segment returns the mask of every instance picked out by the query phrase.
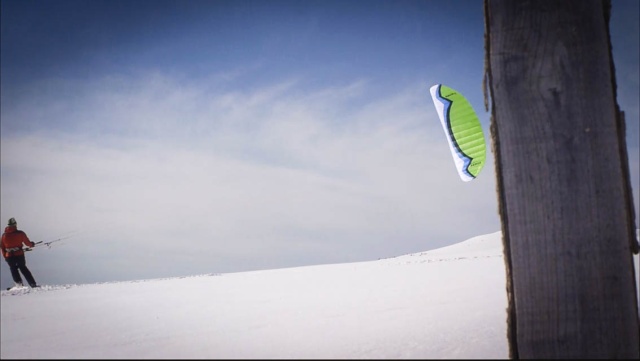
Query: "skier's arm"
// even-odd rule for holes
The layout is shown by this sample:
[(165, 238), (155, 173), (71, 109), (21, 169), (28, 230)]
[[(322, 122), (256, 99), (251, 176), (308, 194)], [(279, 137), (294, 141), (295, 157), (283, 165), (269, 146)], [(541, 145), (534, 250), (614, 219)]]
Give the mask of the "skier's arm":
[(23, 243), (29, 247), (34, 247), (35, 245), (36, 244), (31, 241), (30, 240), (26, 234), (27, 233), (22, 232), (23, 238)]

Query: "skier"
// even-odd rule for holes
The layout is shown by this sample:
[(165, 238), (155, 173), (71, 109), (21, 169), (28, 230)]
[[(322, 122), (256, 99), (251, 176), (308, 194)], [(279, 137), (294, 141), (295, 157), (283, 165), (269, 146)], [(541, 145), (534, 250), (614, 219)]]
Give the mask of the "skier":
[(23, 244), (29, 247), (33, 247), (35, 244), (29, 240), (25, 232), (17, 229), (17, 223), (15, 218), (10, 218), (1, 239), (1, 250), (4, 258), (9, 265), (12, 277), (17, 287), (23, 285), (20, 273), (21, 271), (31, 288), (39, 287), (36, 282), (32, 274), (26, 265), (26, 260), (22, 246)]

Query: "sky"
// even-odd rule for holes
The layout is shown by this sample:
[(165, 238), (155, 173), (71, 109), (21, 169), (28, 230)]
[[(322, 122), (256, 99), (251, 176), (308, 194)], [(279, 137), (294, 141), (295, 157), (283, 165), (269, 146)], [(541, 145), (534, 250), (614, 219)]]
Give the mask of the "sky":
[[(500, 232), (476, 236), (441, 248), (377, 260), (230, 273), (211, 273), (179, 277), (84, 284), (56, 284), (33, 289), (26, 287), (1, 291), (0, 326), (0, 359), (228, 359), (232, 358), (275, 359), (508, 359), (506, 275)], [(638, 269), (638, 255), (634, 255), (634, 268)]]
[[(473, 236), (500, 230), (493, 159), (489, 136), (486, 167), (472, 183), (459, 180), (428, 88), (443, 82), (468, 98), (488, 135), (490, 114), (484, 108), (482, 85), (484, 66), (484, 26), (482, 0), (434, 1), (43, 1), (1, 0), (0, 100), (0, 222), (14, 217), (32, 241), (49, 241), (72, 236), (27, 254), (28, 264), (40, 284), (103, 282), (233, 272), (373, 260), (442, 247)], [(636, 0), (613, 0), (611, 29), (619, 105), (626, 114), (628, 150), (636, 215), (639, 202), (639, 6)], [(2, 289), (13, 284), (6, 264), (0, 267)]]

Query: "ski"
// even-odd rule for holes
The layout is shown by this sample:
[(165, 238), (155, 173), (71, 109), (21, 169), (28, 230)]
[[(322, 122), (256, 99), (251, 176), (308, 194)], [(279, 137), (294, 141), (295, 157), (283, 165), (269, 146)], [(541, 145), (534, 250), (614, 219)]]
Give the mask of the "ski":
[(22, 287), (10, 287), (6, 288), (7, 291), (16, 290), (26, 289), (28, 287), (24, 286), (20, 286)]
[(13, 291), (19, 290), (32, 289), (39, 288), (42, 286), (38, 285), (34, 287), (26, 286), (19, 286), (9, 287), (5, 289), (8, 291), (10, 291), (15, 290)]

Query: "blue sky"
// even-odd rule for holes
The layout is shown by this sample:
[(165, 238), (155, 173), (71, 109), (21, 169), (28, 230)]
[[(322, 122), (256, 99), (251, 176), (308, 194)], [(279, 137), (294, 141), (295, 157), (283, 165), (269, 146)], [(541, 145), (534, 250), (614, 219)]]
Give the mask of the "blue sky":
[[(41, 283), (72, 283), (124, 280), (370, 260), (432, 249), (500, 229), (495, 189), (493, 156), (489, 150), (487, 163), (479, 178), (466, 184), (459, 179), (428, 91), (431, 85), (443, 82), (467, 96), (488, 135), (489, 117), (483, 106), (484, 28), (482, 1), (20, 1), (2, 0), (1, 65), (1, 219), (15, 217), (33, 241), (54, 239), (75, 231), (77, 235), (50, 248), (29, 253), (28, 263)], [(638, 126), (639, 118), (638, 1), (613, 0), (611, 28), (619, 103), (627, 118), (629, 155), (637, 215), (638, 211)], [(7, 265), (1, 267), (3, 287), (10, 279)]]

